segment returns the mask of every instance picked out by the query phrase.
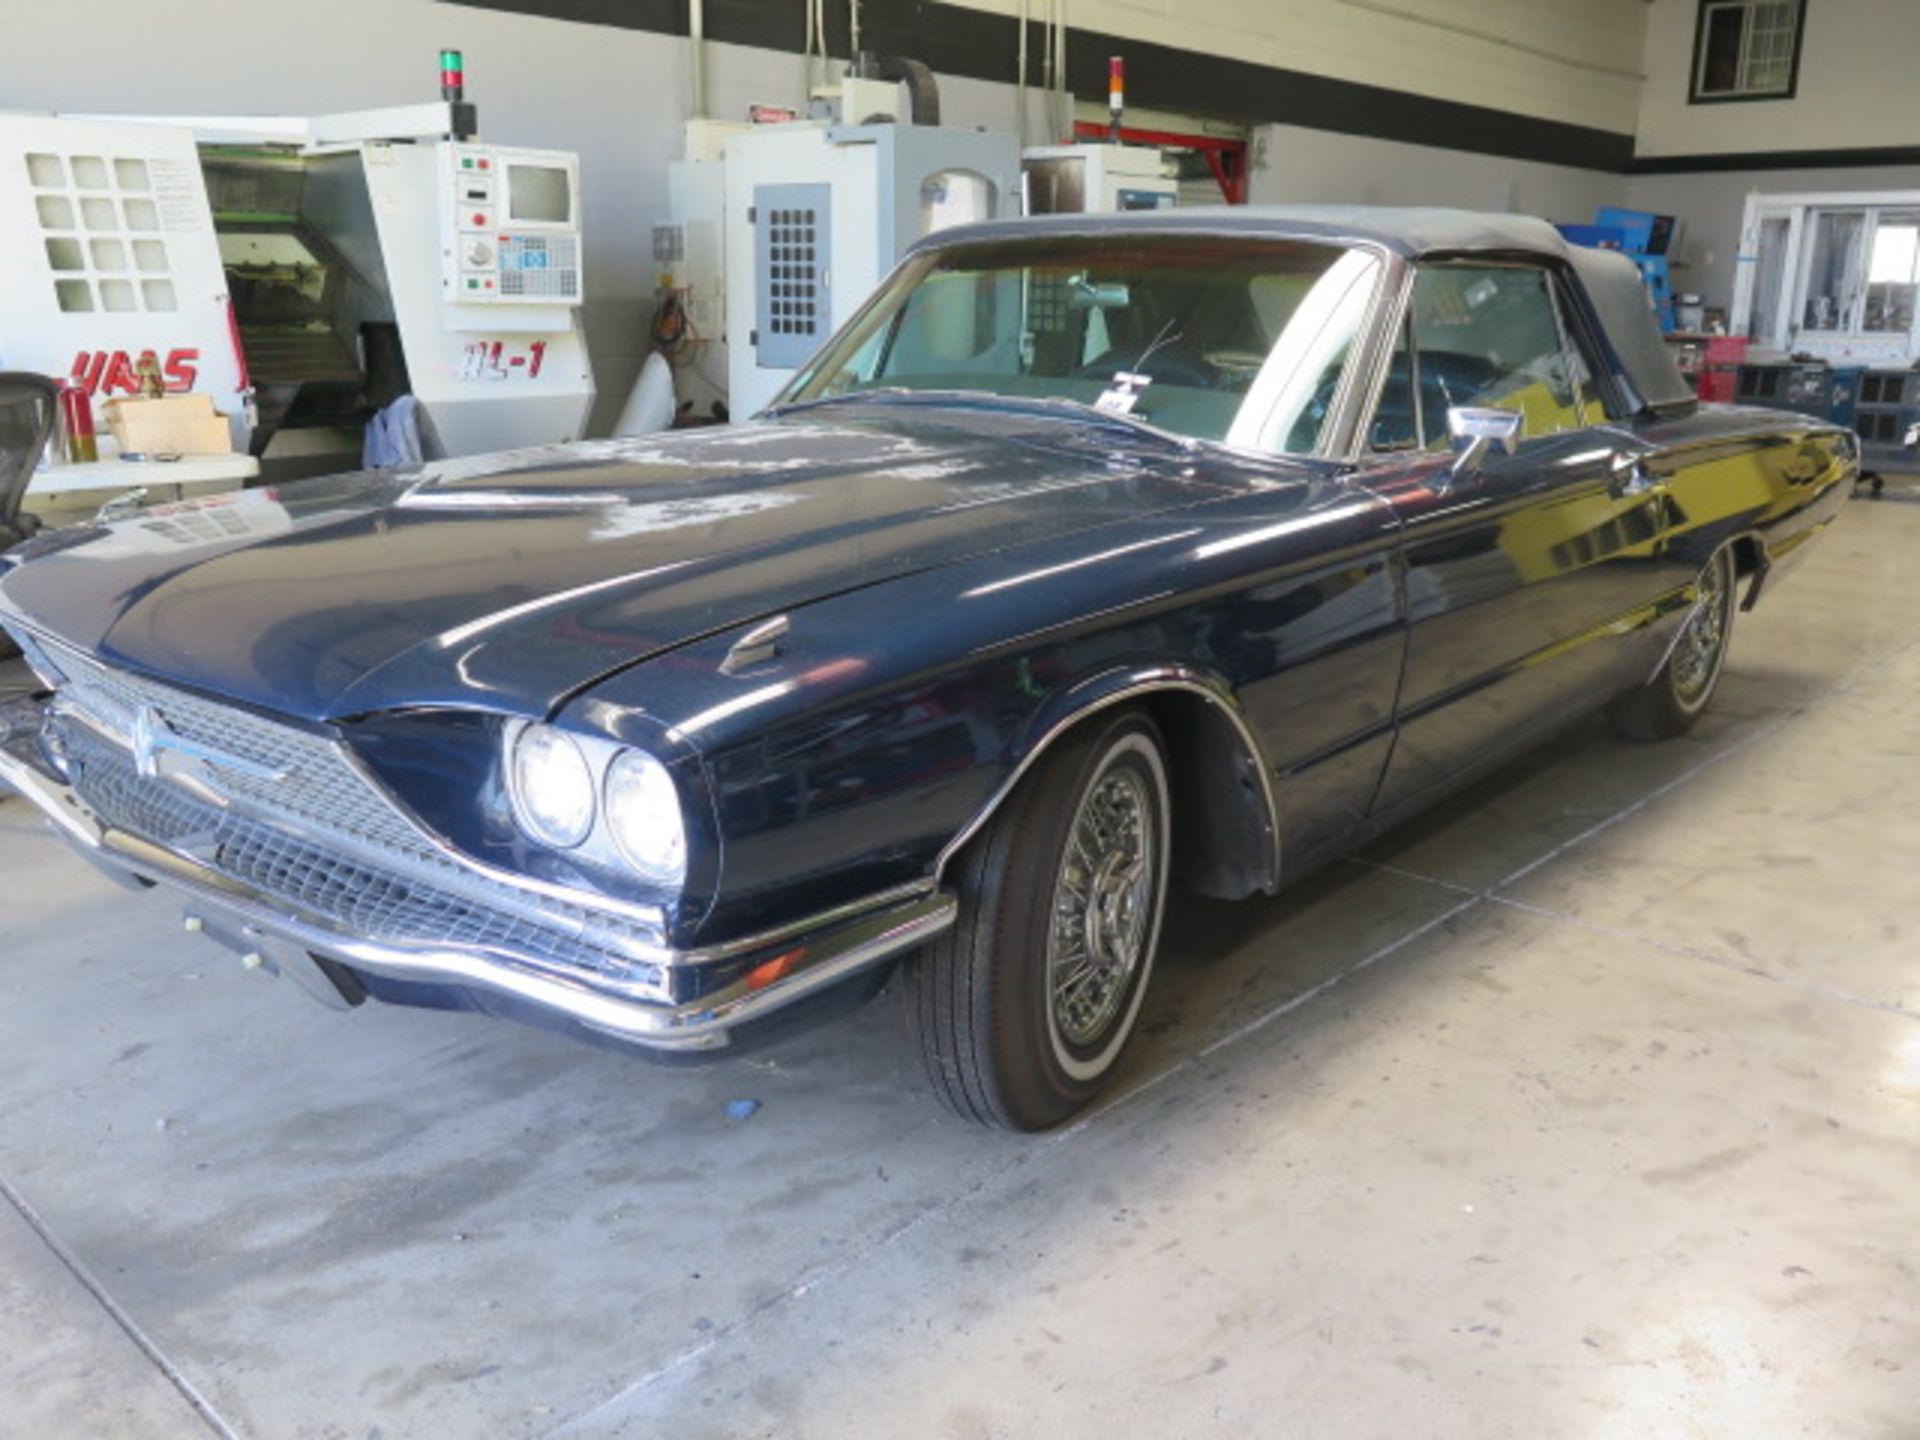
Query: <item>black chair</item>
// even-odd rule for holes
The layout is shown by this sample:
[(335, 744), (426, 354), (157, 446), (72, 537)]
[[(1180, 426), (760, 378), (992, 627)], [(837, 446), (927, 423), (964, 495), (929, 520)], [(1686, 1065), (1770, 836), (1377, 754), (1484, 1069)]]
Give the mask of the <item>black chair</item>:
[(51, 379), (39, 374), (20, 372), (0, 372), (0, 552), (23, 540), (39, 529), (38, 520), (23, 510), (25, 495), (42, 455), (54, 431), (59, 410), (59, 388)]

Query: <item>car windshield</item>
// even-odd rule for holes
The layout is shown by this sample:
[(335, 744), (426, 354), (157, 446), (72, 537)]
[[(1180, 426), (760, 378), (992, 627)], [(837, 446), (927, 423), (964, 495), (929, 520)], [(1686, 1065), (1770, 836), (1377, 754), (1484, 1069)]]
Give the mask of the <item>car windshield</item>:
[(1377, 255), (1333, 243), (1185, 234), (1080, 234), (959, 243), (912, 259), (798, 376), (781, 398), (784, 405), (871, 394), (933, 391), (1022, 400), (1069, 401), (1136, 419), (1179, 435), (1260, 450), (1310, 455), (1323, 445), (1328, 414), (1383, 270)]

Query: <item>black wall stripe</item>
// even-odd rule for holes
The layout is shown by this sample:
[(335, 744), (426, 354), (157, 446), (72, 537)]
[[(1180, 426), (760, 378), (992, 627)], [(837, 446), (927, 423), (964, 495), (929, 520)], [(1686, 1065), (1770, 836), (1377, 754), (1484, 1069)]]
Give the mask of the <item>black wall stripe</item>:
[[(1126, 56), (1128, 100), (1136, 105), (1241, 121), (1281, 123), (1353, 135), (1595, 170), (1625, 172), (1632, 158), (1632, 135), (1524, 116), (1493, 107), (1455, 102), (1073, 28), (1067, 37), (1068, 86), (1078, 97), (1095, 101), (1105, 96), (1108, 56)], [(1018, 20), (936, 0), (875, 0), (862, 9), (862, 48), (917, 57), (939, 73), (1011, 84), (1017, 62)], [(446, 3), (673, 35), (687, 33), (686, 0), (441, 0)], [(798, 0), (707, 0), (706, 36), (717, 41), (799, 53), (805, 45), (804, 7)], [(848, 46), (846, 6), (835, 3), (827, 16), (829, 52), (844, 57)], [(1029, 61), (1037, 84), (1045, 31), (1036, 23), (1029, 28)], [(484, 102), (484, 78), (475, 75), (475, 98)], [(1498, 74), (1488, 73), (1488, 90), (1497, 89)]]
[(1863, 167), (1920, 166), (1920, 146), (1818, 150), (1754, 152), (1635, 157), (1629, 167), (1629, 174), (1674, 174), (1791, 169), (1821, 169)]

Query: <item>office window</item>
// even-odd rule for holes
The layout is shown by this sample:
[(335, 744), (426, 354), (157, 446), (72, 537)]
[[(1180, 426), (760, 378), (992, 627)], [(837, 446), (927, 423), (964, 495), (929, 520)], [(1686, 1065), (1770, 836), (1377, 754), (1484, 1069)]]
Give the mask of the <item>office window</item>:
[(1795, 91), (1806, 0), (1701, 0), (1693, 64), (1691, 102), (1792, 98)]

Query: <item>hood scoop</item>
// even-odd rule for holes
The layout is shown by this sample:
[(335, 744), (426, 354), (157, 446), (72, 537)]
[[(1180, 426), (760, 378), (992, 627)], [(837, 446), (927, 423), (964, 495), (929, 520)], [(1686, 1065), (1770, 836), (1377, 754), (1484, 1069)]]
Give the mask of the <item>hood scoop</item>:
[(731, 676), (745, 670), (771, 661), (779, 655), (781, 649), (780, 642), (792, 628), (787, 615), (779, 615), (753, 627), (732, 646), (720, 665), (721, 673)]

